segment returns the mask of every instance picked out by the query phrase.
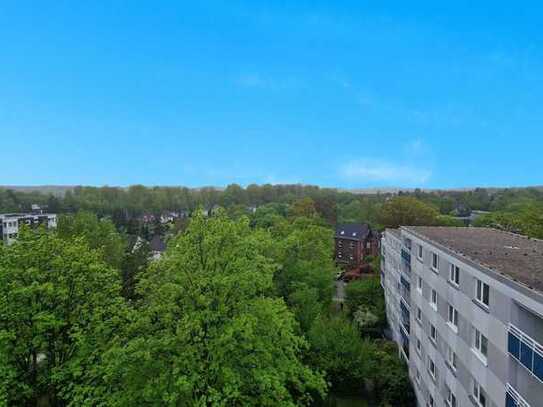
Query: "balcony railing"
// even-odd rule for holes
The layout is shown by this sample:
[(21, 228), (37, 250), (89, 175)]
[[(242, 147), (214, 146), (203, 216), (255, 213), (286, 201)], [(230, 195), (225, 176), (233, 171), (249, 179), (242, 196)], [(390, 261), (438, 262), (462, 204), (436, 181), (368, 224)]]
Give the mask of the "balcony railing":
[(404, 261), (409, 265), (411, 265), (411, 256), (410, 252), (403, 248), (402, 248), (401, 252), (401, 256)]
[(401, 310), (400, 317), (401, 323), (405, 330), (409, 335), (410, 331), (410, 314), (409, 310), (402, 300), (401, 302), (400, 300), (400, 306)]
[(510, 323), (508, 335), (508, 352), (513, 357), (532, 373), (538, 379), (543, 382), (543, 347), (538, 342), (534, 340), (512, 324)]
[(508, 407), (531, 407), (514, 388), (509, 384), (507, 384), (506, 389), (506, 401), (505, 406)]

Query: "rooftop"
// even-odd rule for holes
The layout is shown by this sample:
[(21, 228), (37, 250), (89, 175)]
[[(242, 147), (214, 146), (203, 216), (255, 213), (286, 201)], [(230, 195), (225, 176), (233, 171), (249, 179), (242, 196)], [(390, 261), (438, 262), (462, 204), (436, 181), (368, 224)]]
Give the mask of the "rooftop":
[(540, 292), (543, 292), (543, 240), (529, 238), (524, 236), (489, 228), (467, 227), (438, 227), (416, 226), (404, 226), (403, 229), (439, 244), (462, 256)]
[(347, 224), (343, 224), (336, 227), (336, 237), (341, 238), (347, 238), (359, 240), (361, 239), (365, 239), (371, 231), (368, 224), (356, 223), (351, 223)]
[(391, 234), (398, 239), (401, 239), (401, 234), (399, 229), (395, 228), (388, 228), (387, 227), (386, 232)]

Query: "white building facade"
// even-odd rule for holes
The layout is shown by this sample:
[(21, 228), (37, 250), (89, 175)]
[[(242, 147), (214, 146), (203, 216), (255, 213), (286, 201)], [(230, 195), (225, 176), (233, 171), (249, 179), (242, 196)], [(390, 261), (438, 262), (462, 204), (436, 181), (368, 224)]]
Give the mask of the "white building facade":
[(57, 214), (42, 214), (44, 213), (34, 214), (13, 213), (11, 214), (0, 214), (0, 236), (5, 244), (11, 244), (17, 239), (19, 232), (21, 226), (26, 225), (30, 227), (37, 227), (35, 226), (43, 225), (48, 228), (56, 228), (57, 224)]
[(409, 371), (420, 406), (543, 407), (543, 242), (491, 229), (473, 228), (402, 227), (398, 230), (386, 230), (382, 239), (382, 279), (387, 307), (387, 313), (393, 336), (409, 366)]

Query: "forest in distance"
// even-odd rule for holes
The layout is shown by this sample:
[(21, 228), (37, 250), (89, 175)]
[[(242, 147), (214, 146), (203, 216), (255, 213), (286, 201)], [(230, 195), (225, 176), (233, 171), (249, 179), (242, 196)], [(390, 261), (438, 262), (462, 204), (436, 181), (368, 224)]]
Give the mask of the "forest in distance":
[(29, 191), (0, 188), (0, 213), (29, 211), (32, 204), (47, 206), (50, 213), (75, 213), (81, 210), (94, 213), (101, 218), (108, 217), (118, 226), (126, 226), (144, 214), (158, 214), (168, 211), (185, 211), (191, 214), (197, 207), (209, 210), (218, 206), (225, 208), (230, 214), (246, 214), (248, 209), (254, 209), (267, 204), (283, 205), (283, 210), (295, 201), (304, 198), (310, 198), (320, 216), (329, 224), (353, 222), (366, 222), (377, 228), (396, 225), (383, 223), (379, 217), (383, 204), (393, 196), (406, 196), (415, 198), (432, 209), (433, 224), (462, 225), (455, 217), (469, 216), (472, 211), (483, 211), (492, 212), (481, 217), (475, 225), (496, 227), (536, 237), (543, 237), (542, 221), (538, 218), (543, 206), (543, 189), (539, 187), (513, 188), (477, 188), (470, 190), (447, 190), (425, 191), (418, 189), (411, 191), (394, 193), (360, 194), (347, 191), (304, 185), (250, 185), (244, 188), (236, 184), (232, 184), (223, 189), (207, 187), (195, 189), (183, 187), (149, 187), (134, 185), (127, 188), (111, 187), (91, 187), (79, 186), (62, 190), (62, 194), (53, 194), (54, 190), (46, 189), (42, 192), (34, 190)]

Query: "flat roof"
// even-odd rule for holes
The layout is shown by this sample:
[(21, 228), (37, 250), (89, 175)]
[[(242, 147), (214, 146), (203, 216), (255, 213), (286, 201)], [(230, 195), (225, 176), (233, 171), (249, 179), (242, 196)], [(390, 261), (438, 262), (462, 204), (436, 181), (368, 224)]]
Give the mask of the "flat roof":
[(520, 235), (489, 228), (471, 227), (438, 227), (416, 226), (404, 226), (403, 229), (418, 236), (437, 243), (466, 258), (487, 268), (506, 276), (531, 288), (543, 293), (543, 240), (535, 239)]
[(385, 229), (386, 232), (391, 234), (395, 237), (399, 239), (401, 239), (401, 233), (399, 229), (395, 228), (389, 228)]

